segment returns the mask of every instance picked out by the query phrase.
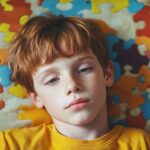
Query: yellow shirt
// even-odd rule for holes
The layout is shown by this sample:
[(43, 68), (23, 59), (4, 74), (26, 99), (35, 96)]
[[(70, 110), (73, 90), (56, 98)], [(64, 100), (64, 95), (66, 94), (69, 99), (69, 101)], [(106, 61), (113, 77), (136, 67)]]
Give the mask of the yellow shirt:
[(3, 132), (0, 132), (0, 150), (150, 150), (150, 135), (143, 131), (139, 129), (127, 128), (121, 126), (117, 126), (112, 129), (111, 131), (100, 137), (95, 139), (96, 140), (82, 140), (74, 139), (61, 135), (55, 128), (53, 124), (48, 124), (50, 125), (43, 125), (36, 127), (7, 130)]

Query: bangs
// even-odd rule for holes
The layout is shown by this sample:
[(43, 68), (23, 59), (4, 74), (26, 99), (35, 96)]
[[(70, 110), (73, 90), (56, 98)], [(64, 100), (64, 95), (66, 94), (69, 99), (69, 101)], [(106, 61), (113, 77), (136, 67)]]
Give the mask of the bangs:
[(51, 36), (45, 37), (46, 38), (41, 40), (45, 42), (42, 45), (42, 49), (44, 49), (45, 53), (43, 53), (43, 57), (44, 59), (43, 64), (46, 64), (51, 62), (60, 57), (70, 57), (89, 51), (87, 50), (91, 47), (89, 37), (87, 33), (87, 32), (84, 31), (76, 28), (73, 26), (71, 26), (68, 30), (68, 27), (65, 31), (65, 27), (63, 31), (59, 31), (59, 28), (55, 35), (53, 35), (53, 40), (52, 42)]

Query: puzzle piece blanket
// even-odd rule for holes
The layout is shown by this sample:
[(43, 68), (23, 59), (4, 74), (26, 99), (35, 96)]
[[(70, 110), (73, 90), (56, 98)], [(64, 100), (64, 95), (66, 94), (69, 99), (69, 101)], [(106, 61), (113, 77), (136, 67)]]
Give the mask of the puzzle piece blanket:
[(150, 78), (150, 29), (149, 31), (150, 21), (149, 17), (150, 13), (150, 2), (146, 0), (115, 0), (61, 0), (24, 0), (20, 1), (14, 0), (0, 0), (0, 12), (1, 16), (0, 23), (0, 129), (3, 130), (9, 128), (33, 126), (46, 122), (51, 122), (51, 119), (44, 109), (37, 109), (31, 104), (31, 100), (27, 97), (25, 88), (19, 85), (14, 85), (10, 79), (11, 71), (8, 67), (7, 62), (8, 51), (7, 49), (8, 45), (12, 40), (19, 28), (24, 25), (29, 18), (35, 15), (42, 15), (47, 12), (52, 12), (58, 15), (62, 14), (66, 16), (79, 16), (83, 18), (90, 18), (95, 19), (105, 33), (108, 43), (109, 53), (115, 68), (115, 85), (109, 90), (108, 109), (109, 121), (112, 126), (116, 124), (121, 124), (126, 126), (139, 127), (150, 131)]

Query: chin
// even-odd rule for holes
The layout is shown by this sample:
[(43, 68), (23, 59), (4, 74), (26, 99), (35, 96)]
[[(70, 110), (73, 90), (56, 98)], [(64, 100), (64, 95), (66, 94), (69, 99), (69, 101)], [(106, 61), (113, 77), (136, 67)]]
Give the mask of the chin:
[(81, 126), (85, 126), (90, 124), (94, 121), (94, 117), (92, 116), (83, 116), (85, 117), (79, 116), (79, 118), (75, 118), (71, 119), (68, 123), (73, 124), (71, 125)]

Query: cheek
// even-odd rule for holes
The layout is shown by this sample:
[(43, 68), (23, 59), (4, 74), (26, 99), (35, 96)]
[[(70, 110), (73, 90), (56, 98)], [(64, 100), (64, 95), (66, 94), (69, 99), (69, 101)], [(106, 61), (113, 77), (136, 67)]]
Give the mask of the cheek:
[(99, 88), (97, 89), (99, 89), (105, 85), (104, 79), (105, 78), (100, 75), (96, 73), (93, 74), (91, 74), (91, 75), (87, 77), (87, 80), (85, 77), (84, 82), (84, 83), (90, 85), (90, 87), (94, 88), (95, 89)]
[(63, 98), (62, 93), (60, 91), (56, 90), (52, 90), (44, 89), (46, 90), (42, 90), (44, 91), (39, 93), (41, 94), (39, 94), (41, 99), (42, 99), (43, 102), (45, 106), (51, 107), (51, 109), (56, 108), (54, 107), (59, 107), (60, 104)]
[(97, 76), (99, 75), (95, 76), (97, 75), (93, 76), (93, 77), (90, 81), (89, 79), (90, 91), (92, 91), (93, 92), (95, 96), (104, 97), (106, 96), (106, 89), (105, 80), (103, 76)]

